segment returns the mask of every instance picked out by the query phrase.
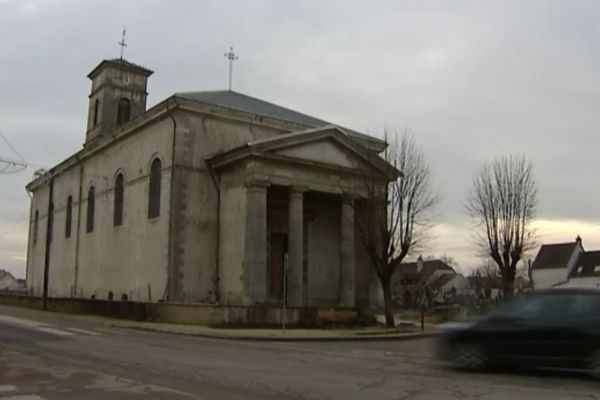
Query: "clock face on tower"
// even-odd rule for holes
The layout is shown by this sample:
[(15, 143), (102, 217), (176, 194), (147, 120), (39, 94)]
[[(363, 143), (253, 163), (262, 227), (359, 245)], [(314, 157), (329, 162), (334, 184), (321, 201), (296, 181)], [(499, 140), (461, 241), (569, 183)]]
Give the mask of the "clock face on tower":
[(129, 86), (131, 83), (131, 77), (128, 75), (124, 75), (121, 80), (122, 80), (122, 82), (125, 86)]

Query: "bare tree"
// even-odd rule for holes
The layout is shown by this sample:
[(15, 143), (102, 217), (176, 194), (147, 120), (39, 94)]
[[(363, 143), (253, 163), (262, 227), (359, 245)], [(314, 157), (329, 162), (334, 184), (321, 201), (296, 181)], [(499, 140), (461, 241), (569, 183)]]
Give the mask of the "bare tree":
[(383, 159), (402, 173), (391, 181), (383, 183), (372, 180), (365, 180), (366, 198), (357, 203), (358, 210), (356, 218), (358, 233), (380, 283), (383, 293), (386, 322), (387, 327), (394, 327), (392, 290), (390, 286), (393, 273), (407, 255), (420, 247), (431, 224), (431, 213), (438, 200), (437, 196), (432, 187), (432, 176), (429, 164), (425, 160), (423, 152), (411, 136), (405, 133), (399, 138), (397, 133), (386, 131), (386, 140), (390, 144), (382, 155)]
[(466, 208), (468, 213), (476, 222), (478, 229), (476, 233), (477, 243), (488, 254), (498, 267), (503, 284), (503, 292), (505, 296), (512, 296), (514, 292), (514, 282), (518, 264), (524, 254), (534, 246), (534, 231), (531, 225), (534, 219), (537, 208), (537, 190), (533, 175), (533, 165), (523, 157), (510, 155), (498, 158), (489, 164), (485, 164), (473, 181), (473, 185), (468, 197)]
[(469, 274), (468, 278), (471, 286), (474, 289), (479, 300), (485, 299), (486, 300), (490, 300), (492, 295), (492, 290), (498, 288), (498, 283), (500, 282), (501, 278), (499, 270), (495, 262), (488, 258), (486, 258), (482, 265), (479, 266)]

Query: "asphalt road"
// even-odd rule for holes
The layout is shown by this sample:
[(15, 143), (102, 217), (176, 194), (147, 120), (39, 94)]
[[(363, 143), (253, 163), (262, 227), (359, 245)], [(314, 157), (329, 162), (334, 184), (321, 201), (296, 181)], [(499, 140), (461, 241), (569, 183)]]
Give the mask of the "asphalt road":
[(0, 307), (0, 400), (81, 399), (382, 399), (546, 399), (600, 399), (600, 383), (576, 374), (537, 373), (519, 374), (504, 372), (470, 374), (444, 369), (432, 355), (432, 339), (374, 342), (278, 343), (270, 342), (247, 342), (207, 339), (115, 328), (89, 320), (65, 321), (50, 314), (41, 322), (4, 315)]

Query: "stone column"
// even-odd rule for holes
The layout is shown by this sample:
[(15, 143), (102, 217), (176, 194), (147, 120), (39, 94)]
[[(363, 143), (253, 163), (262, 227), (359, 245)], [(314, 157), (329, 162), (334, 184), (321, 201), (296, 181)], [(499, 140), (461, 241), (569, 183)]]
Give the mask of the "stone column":
[(245, 231), (245, 239), (243, 269), (244, 285), (244, 292), (243, 301), (244, 305), (250, 305), (265, 302), (267, 293), (267, 189), (268, 183), (254, 181), (246, 184), (246, 208)]
[(340, 260), (340, 294), (339, 298), (341, 306), (351, 307), (355, 306), (356, 279), (355, 262), (355, 216), (353, 199), (344, 197), (342, 200), (341, 211)]
[(287, 295), (288, 304), (292, 306), (304, 306), (303, 295), (303, 284), (304, 278), (303, 274), (304, 254), (304, 228), (303, 197), (305, 189), (294, 188), (290, 188), (289, 201), (288, 249)]

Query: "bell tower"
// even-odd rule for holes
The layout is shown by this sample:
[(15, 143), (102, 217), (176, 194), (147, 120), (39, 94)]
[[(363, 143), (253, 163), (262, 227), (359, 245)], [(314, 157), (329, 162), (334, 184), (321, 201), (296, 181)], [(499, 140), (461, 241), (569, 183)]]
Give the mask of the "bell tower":
[(147, 90), (147, 81), (149, 76), (153, 74), (152, 71), (121, 58), (103, 61), (87, 75), (92, 82), (91, 92), (89, 96), (89, 104), (86, 137), (86, 144), (91, 140), (109, 133), (115, 129), (141, 114), (146, 110)]

